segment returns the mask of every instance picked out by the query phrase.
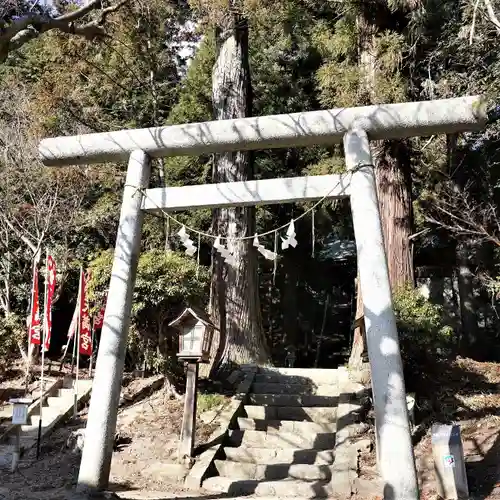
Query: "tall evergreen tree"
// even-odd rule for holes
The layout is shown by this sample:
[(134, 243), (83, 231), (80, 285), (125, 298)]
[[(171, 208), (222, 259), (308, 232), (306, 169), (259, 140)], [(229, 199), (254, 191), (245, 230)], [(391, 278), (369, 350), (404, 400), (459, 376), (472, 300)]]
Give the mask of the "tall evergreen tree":
[[(405, 17), (409, 10), (418, 8), (418, 2), (409, 0), (405, 2), (364, 2), (352, 1), (344, 2), (341, 8), (342, 18), (332, 26), (324, 25), (317, 30), (317, 41), (326, 57), (324, 65), (318, 73), (319, 83), (324, 103), (332, 106), (347, 105), (367, 105), (408, 100), (409, 96), (403, 70), (403, 54), (407, 49), (403, 33), (408, 23)], [(414, 283), (412, 250), (410, 238), (413, 226), (411, 184), (411, 169), (408, 145), (405, 141), (372, 141), (372, 150), (381, 218), (391, 286), (394, 291), (408, 283)], [(364, 348), (363, 337), (363, 310), (360, 283), (357, 279), (357, 300), (354, 342), (350, 362), (351, 366), (359, 366)], [(334, 85), (337, 78), (343, 79), (339, 86)], [(332, 33), (332, 40), (327, 40), (328, 33)]]
[[(214, 209), (212, 232), (225, 238), (224, 242), (234, 257), (234, 265), (226, 263), (214, 249), (212, 254), (213, 276), (210, 309), (220, 328), (213, 368), (217, 373), (235, 364), (254, 363), (268, 363), (269, 352), (262, 326), (259, 292), (257, 254), (251, 239), (241, 240), (237, 238), (253, 236), (255, 229), (255, 207), (250, 207)], [(249, 62), (249, 42), (248, 21), (239, 2), (231, 0), (223, 12), (209, 11), (216, 35), (216, 59), (212, 75), (212, 102), (214, 118), (218, 120), (248, 117), (252, 111), (252, 92)], [(253, 156), (248, 152), (228, 152), (215, 155), (213, 170), (213, 182), (245, 181), (253, 178)]]

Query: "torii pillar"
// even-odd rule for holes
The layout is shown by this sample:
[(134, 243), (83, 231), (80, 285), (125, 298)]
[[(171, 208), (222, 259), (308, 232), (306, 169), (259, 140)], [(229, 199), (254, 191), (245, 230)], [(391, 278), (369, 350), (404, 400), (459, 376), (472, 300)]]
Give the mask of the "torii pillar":
[[(392, 139), (479, 130), (487, 123), (487, 114), (479, 96), (453, 99), (371, 106), (209, 122), (45, 139), (39, 146), (40, 154), (46, 166), (129, 161), (110, 285), (110, 298), (107, 303), (86, 430), (86, 436), (78, 481), (78, 490), (92, 492), (106, 489), (108, 484), (120, 389), (123, 372), (132, 298), (140, 244), (143, 211), (207, 208), (289, 202), (350, 196), (356, 241), (375, 409), (378, 465), (384, 485), (384, 498), (392, 500), (418, 500), (418, 490), (408, 417), (402, 365), (381, 227), (369, 140)], [(348, 176), (317, 176), (147, 190), (148, 198), (143, 200), (141, 189), (147, 186), (149, 179), (149, 158), (179, 155), (197, 155), (216, 152), (309, 146), (344, 142)], [(148, 200), (156, 200), (157, 207), (148, 205)]]

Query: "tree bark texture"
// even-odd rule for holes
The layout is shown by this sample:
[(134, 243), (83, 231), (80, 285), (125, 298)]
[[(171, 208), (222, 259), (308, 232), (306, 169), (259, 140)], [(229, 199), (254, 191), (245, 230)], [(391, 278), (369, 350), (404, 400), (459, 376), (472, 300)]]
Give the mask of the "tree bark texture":
[[(234, 267), (225, 263), (218, 253), (213, 252), (213, 272), (211, 296), (211, 313), (221, 328), (214, 343), (215, 352), (212, 375), (236, 365), (251, 363), (268, 364), (269, 354), (263, 330), (259, 298), (257, 254), (250, 239), (243, 241), (232, 241), (234, 238), (253, 235), (255, 228), (255, 207), (238, 207), (236, 208), (214, 210), (213, 233), (230, 238), (224, 241), (234, 256), (237, 263)], [(217, 31), (218, 56), (214, 66), (212, 78), (212, 95), (215, 118), (219, 120), (246, 117), (251, 115), (251, 86), (248, 56), (248, 26), (246, 20), (235, 14), (231, 26)], [(247, 181), (253, 177), (252, 159), (249, 152), (231, 152), (217, 155), (214, 163), (213, 182)]]
[[(411, 173), (407, 145), (402, 141), (375, 141), (371, 143), (374, 162), (380, 212), (391, 287), (393, 292), (407, 283), (414, 284), (412, 248), (410, 238), (412, 231)], [(376, 21), (372, 11), (368, 10), (358, 15), (357, 21), (359, 46), (358, 51), (361, 84), (362, 104), (376, 104), (377, 58), (375, 42), (377, 31)], [(363, 354), (366, 350), (361, 329), (355, 324), (354, 340), (349, 363), (352, 367), (361, 366)], [(356, 321), (363, 316), (361, 293), (357, 285), (357, 300)]]
[[(382, 221), (385, 248), (388, 261), (390, 282), (393, 291), (407, 283), (414, 283), (413, 264), (410, 239), (412, 232), (411, 169), (407, 147), (404, 141), (377, 141), (372, 143), (372, 150), (374, 161), (380, 212)], [(363, 83), (363, 94), (367, 104), (376, 104), (377, 62), (377, 56), (375, 40), (377, 33), (376, 19), (361, 13), (358, 18), (359, 46), (359, 60), (361, 76)]]
[[(460, 314), (461, 332), (459, 343), (459, 349), (462, 351), (467, 350), (470, 356), (470, 350), (474, 348), (477, 338), (478, 323), (475, 304), (474, 303), (474, 288), (473, 273), (470, 267), (470, 258), (473, 248), (470, 241), (459, 241), (456, 248), (458, 293)], [(467, 181), (458, 165), (457, 150), (458, 134), (449, 134), (447, 137), (447, 150), (448, 172), (449, 176), (455, 180), (452, 186), (453, 192), (459, 196), (463, 192), (464, 186)]]
[(366, 354), (366, 341), (364, 319), (364, 312), (362, 294), (360, 285), (359, 272), (358, 272), (355, 289), (356, 289), (356, 308), (353, 329), (354, 329), (353, 336), (353, 340), (348, 365), (351, 370), (361, 370), (362, 368), (364, 355)]
[(401, 141), (384, 141), (376, 144), (374, 148), (374, 155), (376, 167), (375, 172), (385, 248), (387, 257), (390, 281), (393, 292), (407, 284), (414, 284), (412, 249), (411, 250), (412, 219), (411, 174), (407, 148), (405, 143)]
[(474, 301), (473, 274), (470, 268), (469, 257), (470, 248), (465, 242), (458, 244), (457, 249), (458, 273), (457, 273), (459, 293), (460, 311), (462, 331), (460, 346), (461, 351), (467, 350), (468, 351), (473, 347), (477, 340), (477, 332), (478, 326), (475, 306)]

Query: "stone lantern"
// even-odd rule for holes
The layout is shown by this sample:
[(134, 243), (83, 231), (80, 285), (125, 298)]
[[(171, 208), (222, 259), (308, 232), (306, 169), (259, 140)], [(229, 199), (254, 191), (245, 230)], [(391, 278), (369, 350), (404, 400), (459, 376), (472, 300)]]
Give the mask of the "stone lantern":
[(186, 308), (180, 316), (168, 325), (179, 331), (179, 351), (177, 355), (179, 359), (185, 361), (187, 365), (186, 393), (179, 449), (179, 461), (191, 461), (193, 452), (195, 431), (198, 373), (199, 363), (208, 363), (213, 334), (216, 327), (207, 314), (203, 311), (193, 308)]

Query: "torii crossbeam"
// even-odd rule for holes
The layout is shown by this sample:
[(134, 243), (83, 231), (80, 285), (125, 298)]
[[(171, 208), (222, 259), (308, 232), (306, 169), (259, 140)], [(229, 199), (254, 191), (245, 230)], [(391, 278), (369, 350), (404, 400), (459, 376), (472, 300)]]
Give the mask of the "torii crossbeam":
[[(375, 412), (378, 462), (386, 499), (418, 500), (418, 489), (410, 430), (408, 422), (402, 364), (390, 287), (369, 140), (392, 139), (479, 130), (487, 123), (487, 114), (479, 96), (452, 99), (337, 109), (320, 111), (209, 122), (45, 139), (41, 141), (39, 151), (44, 164), (54, 166), (128, 160), (128, 164), (107, 305), (96, 368), (78, 484), (80, 490), (103, 490), (108, 483), (134, 285), (140, 246), (143, 215), (146, 211), (223, 207), (304, 201), (332, 197), (350, 197), (365, 316), (366, 335), (371, 368)], [(343, 142), (348, 173), (343, 176), (315, 176), (146, 190), (146, 198), (141, 191), (148, 188), (150, 173), (150, 158), (179, 155), (196, 155), (216, 152), (306, 146)]]

